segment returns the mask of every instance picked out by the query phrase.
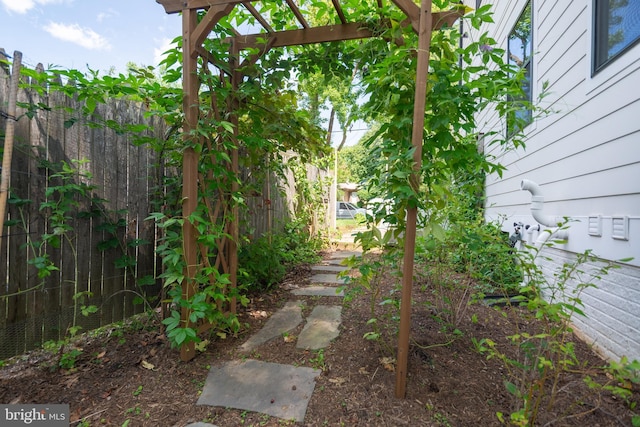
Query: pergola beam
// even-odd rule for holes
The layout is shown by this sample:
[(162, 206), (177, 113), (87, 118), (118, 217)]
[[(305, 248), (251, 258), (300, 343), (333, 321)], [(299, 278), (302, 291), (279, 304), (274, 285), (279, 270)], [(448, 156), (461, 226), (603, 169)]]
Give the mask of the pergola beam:
[(235, 5), (232, 3), (224, 5), (219, 5), (214, 7), (210, 7), (206, 14), (193, 31), (193, 32), (190, 38), (189, 53), (195, 58), (198, 54), (197, 49), (204, 41), (211, 32), (213, 28), (223, 17), (228, 15), (233, 9)]
[(257, 10), (249, 1), (246, 1), (242, 3), (245, 8), (251, 13), (267, 32), (272, 33), (274, 32), (273, 28), (270, 25), (264, 18)]
[[(247, 35), (236, 37), (236, 41), (240, 50), (251, 48), (259, 48), (264, 45), (264, 39), (271, 43), (271, 47), (282, 47), (331, 42), (369, 38), (373, 36), (373, 31), (367, 27), (372, 24), (358, 23), (348, 23), (346, 24), (340, 24), (315, 27), (305, 29), (289, 30), (270, 33), (264, 33)], [(438, 30), (445, 26), (452, 26), (453, 22), (462, 16), (462, 12), (455, 10), (433, 13), (432, 26), (431, 30)], [(231, 42), (231, 38), (225, 41)]]
[(238, 46), (240, 50), (251, 48), (259, 47), (264, 44), (264, 40), (270, 41), (273, 38), (272, 47), (280, 47), (330, 42), (359, 39), (372, 37), (373, 32), (360, 23), (350, 23), (346, 24), (333, 25), (303, 29), (282, 31), (269, 34), (267, 33), (247, 35), (237, 38)]
[(346, 18), (339, 2), (339, 0), (332, 0), (333, 5), (336, 12), (337, 13), (341, 23), (346, 25), (347, 21)]
[(420, 9), (412, 0), (392, 0), (395, 5), (405, 14), (410, 21), (413, 28), (416, 33), (419, 33), (419, 29)]
[(155, 1), (164, 7), (166, 14), (172, 14), (182, 12), (186, 10), (195, 10), (208, 9), (211, 7), (223, 5), (234, 5), (247, 0), (157, 0)]
[(286, 0), (287, 3), (290, 9), (293, 13), (300, 24), (306, 29), (310, 28), (309, 24), (308, 23), (293, 0)]

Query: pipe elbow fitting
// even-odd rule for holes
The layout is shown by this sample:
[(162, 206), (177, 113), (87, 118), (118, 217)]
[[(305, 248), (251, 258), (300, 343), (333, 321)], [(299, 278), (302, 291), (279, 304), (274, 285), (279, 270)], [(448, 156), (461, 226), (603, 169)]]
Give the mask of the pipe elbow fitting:
[[(520, 186), (522, 191), (523, 190), (528, 191), (533, 195), (531, 196), (538, 196), (542, 197), (541, 195), (541, 191), (540, 186), (536, 183), (527, 179), (523, 179)], [(544, 200), (543, 197), (542, 200)]]
[(558, 227), (564, 220), (563, 218), (550, 216), (543, 213), (544, 203), (544, 198), (540, 186), (536, 183), (526, 179), (521, 180), (521, 189), (530, 192), (532, 196), (530, 209), (533, 217), (537, 222), (547, 227)]

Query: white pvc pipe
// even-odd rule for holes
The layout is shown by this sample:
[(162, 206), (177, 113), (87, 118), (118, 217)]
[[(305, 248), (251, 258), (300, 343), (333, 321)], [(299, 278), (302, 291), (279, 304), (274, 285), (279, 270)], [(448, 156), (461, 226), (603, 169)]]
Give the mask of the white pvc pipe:
[(532, 196), (531, 207), (531, 213), (534, 219), (540, 224), (546, 227), (551, 227), (551, 229), (540, 230), (534, 246), (539, 250), (549, 239), (554, 238), (564, 240), (568, 239), (568, 234), (566, 230), (560, 230), (559, 226), (566, 221), (561, 217), (554, 217), (543, 213), (544, 203), (544, 198), (539, 185), (532, 181), (525, 179), (521, 181), (521, 189), (530, 192)]
[(539, 185), (532, 181), (525, 179), (521, 181), (521, 189), (530, 192), (532, 196), (531, 205), (531, 213), (534, 219), (540, 224), (547, 227), (557, 227), (564, 222), (564, 219), (560, 217), (553, 217), (543, 213), (544, 201), (544, 197), (540, 188)]

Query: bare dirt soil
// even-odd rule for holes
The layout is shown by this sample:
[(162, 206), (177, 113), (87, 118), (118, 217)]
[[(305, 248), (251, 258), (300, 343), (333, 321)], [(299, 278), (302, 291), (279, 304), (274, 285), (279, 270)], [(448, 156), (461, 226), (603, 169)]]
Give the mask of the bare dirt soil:
[[(321, 352), (298, 350), (292, 338), (299, 330), (263, 345), (248, 356), (258, 360), (322, 368), (302, 426), (501, 426), (496, 413), (509, 414), (517, 409), (517, 399), (505, 389), (505, 380), (510, 380), (508, 367), (495, 357), (490, 359), (476, 351), (473, 340), (491, 339), (512, 358), (515, 350), (505, 337), (516, 333), (515, 324), (533, 333), (542, 325), (518, 307), (491, 307), (479, 302), (467, 304), (473, 283), (462, 278), (462, 290), (447, 296), (454, 303), (456, 316), (444, 313), (443, 299), (434, 294), (434, 288), (423, 279), (418, 279), (413, 290), (414, 300), (406, 398), (395, 398), (395, 326), (383, 328), (381, 341), (364, 340), (362, 336), (371, 331), (371, 293), (365, 292), (344, 303), (340, 335), (328, 348)], [(184, 363), (160, 331), (157, 321), (146, 317), (135, 320), (126, 328), (105, 329), (100, 335), (88, 335), (58, 353), (34, 352), (7, 362), (0, 372), (0, 403), (66, 403), (70, 405), (72, 425), (93, 426), (184, 426), (191, 422), (204, 421), (221, 426), (278, 426), (299, 424), (258, 413), (195, 405), (211, 365), (247, 356), (237, 352), (238, 347), (292, 296), (288, 290), (291, 285), (304, 285), (311, 274), (309, 268), (299, 268), (271, 293), (253, 297), (249, 306), (241, 310), (240, 319), (247, 326), (240, 335), (223, 340), (214, 338), (194, 360)], [(634, 413), (627, 403), (608, 392), (588, 388), (582, 379), (586, 372), (601, 384), (617, 385), (612, 378), (601, 374), (597, 368), (606, 364), (584, 344), (576, 340), (575, 353), (579, 363), (570, 368), (577, 373), (563, 375), (558, 383), (555, 404), (549, 407), (546, 401), (540, 408), (537, 426), (631, 426)], [(380, 324), (397, 325), (387, 319), (398, 312), (392, 304), (379, 304), (397, 290), (398, 278), (388, 275), (380, 283), (374, 305)], [(316, 305), (323, 303), (337, 304), (335, 299), (310, 297), (305, 299), (304, 316)], [(62, 355), (64, 361), (74, 348), (81, 351), (71, 369), (59, 368)], [(626, 384), (633, 391), (632, 402), (638, 402), (638, 385)], [(393, 348), (386, 352), (384, 342)]]

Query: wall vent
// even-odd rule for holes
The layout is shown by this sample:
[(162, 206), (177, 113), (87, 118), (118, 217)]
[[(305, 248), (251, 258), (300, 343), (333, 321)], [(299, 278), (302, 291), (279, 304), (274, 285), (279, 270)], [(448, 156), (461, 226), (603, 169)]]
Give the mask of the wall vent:
[(629, 240), (629, 220), (628, 216), (613, 216), (612, 219), (612, 238), (620, 240)]
[(592, 236), (599, 237), (603, 236), (602, 235), (602, 217), (599, 215), (595, 216), (589, 216), (588, 221), (588, 234)]

